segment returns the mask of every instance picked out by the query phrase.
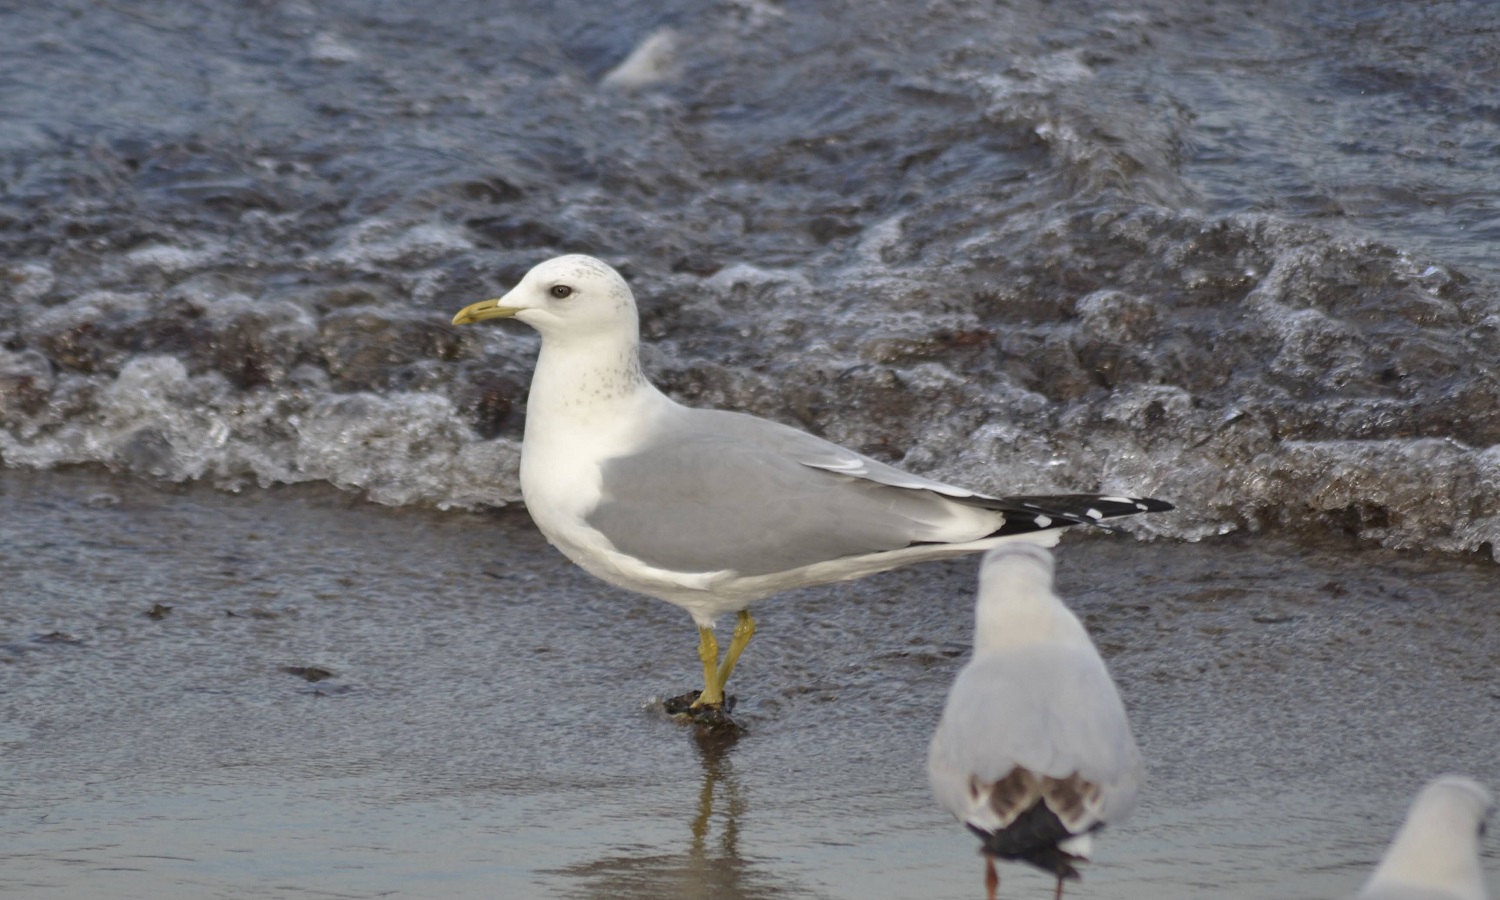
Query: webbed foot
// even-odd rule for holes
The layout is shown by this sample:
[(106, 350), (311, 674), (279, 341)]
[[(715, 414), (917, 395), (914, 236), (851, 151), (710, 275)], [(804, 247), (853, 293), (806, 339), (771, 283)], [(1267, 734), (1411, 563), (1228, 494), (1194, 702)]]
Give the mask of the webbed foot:
[(677, 721), (686, 724), (692, 724), (701, 730), (728, 729), (738, 731), (745, 730), (730, 715), (737, 698), (727, 695), (722, 703), (694, 705), (701, 693), (695, 690), (664, 700), (663, 704), (664, 710)]

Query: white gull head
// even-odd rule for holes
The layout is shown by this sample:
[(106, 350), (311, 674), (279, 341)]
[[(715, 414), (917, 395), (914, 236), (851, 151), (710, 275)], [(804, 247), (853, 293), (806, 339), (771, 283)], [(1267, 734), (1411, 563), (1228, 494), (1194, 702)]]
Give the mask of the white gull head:
[(1045, 547), (1022, 541), (1001, 543), (990, 550), (982, 558), (976, 607), (975, 654), (1036, 643), (1059, 643), (1091, 647), (1092, 643), (1081, 623), (1054, 591), (1054, 558)]
[(494, 318), (513, 317), (533, 327), (548, 341), (564, 341), (602, 336), (634, 343), (638, 338), (637, 310), (630, 287), (612, 267), (592, 257), (574, 254), (557, 257), (536, 265), (504, 297), (473, 304), (460, 311), (453, 319), (454, 324), (464, 324)]

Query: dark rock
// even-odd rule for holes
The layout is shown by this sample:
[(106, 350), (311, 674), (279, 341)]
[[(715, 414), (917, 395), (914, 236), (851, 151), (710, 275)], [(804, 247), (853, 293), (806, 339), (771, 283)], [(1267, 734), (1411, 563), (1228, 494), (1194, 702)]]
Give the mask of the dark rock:
[(376, 281), (355, 281), (332, 286), (318, 292), (314, 296), (315, 305), (321, 309), (341, 309), (365, 306), (399, 306), (405, 302), (404, 294), (400, 289), (392, 285)]
[(454, 395), (454, 402), (460, 412), (479, 436), (487, 440), (495, 438), (504, 432), (517, 403), (523, 400), (527, 392), (527, 384), (515, 376), (491, 369), (479, 369), (465, 373)]
[(42, 354), (34, 350), (14, 354), (0, 352), (0, 420), (13, 421), (18, 417), (38, 415), (45, 407), (52, 389), (53, 378), (50, 363)]
[(246, 389), (283, 384), (296, 366), (317, 360), (318, 334), (310, 322), (301, 319), (284, 305), (270, 308), (246, 310), (230, 318), (202, 324), (198, 330), (202, 338), (193, 344), (193, 355), (205, 366), (221, 373), (239, 388)]
[(458, 192), (465, 199), (493, 204), (502, 204), (511, 203), (521, 199), (524, 195), (522, 190), (501, 176), (497, 175), (465, 182), (458, 185)]
[(454, 360), (462, 355), (466, 346), (465, 340), (453, 327), (425, 319), (369, 308), (360, 308), (330, 314), (320, 323), (319, 350), (336, 387), (342, 390), (359, 390), (388, 386), (393, 371), (401, 366), (423, 360)]
[(476, 244), (504, 249), (560, 248), (568, 245), (568, 241), (559, 231), (540, 221), (511, 214), (473, 217), (464, 221), (465, 227), (469, 229), (477, 239)]
[(831, 216), (819, 216), (812, 219), (807, 226), (808, 233), (820, 244), (826, 244), (836, 239), (857, 234), (862, 231), (862, 226), (857, 222)]

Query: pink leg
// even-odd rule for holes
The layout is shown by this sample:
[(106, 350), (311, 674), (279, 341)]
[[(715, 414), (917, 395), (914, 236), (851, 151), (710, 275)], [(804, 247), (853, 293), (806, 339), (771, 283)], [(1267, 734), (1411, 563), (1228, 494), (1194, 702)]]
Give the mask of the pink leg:
[(986, 865), (985, 880), (985, 885), (987, 893), (987, 900), (996, 900), (997, 893), (999, 882), (999, 878), (992, 859), (986, 855), (985, 860)]
[(1058, 877), (1054, 900), (1062, 900), (1064, 882), (1062, 877)]

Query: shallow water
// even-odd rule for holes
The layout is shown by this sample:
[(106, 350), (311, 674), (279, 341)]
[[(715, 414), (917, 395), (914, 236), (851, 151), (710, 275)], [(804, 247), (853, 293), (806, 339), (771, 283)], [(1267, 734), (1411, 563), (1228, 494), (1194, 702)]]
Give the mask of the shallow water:
[[(693, 685), (696, 665), (691, 621), (673, 607), (614, 591), (586, 576), (545, 545), (524, 514), (382, 508), (323, 486), (228, 494), (201, 488), (163, 489), (85, 469), (50, 473), (5, 472), (0, 484), (4, 595), (0, 597), (0, 893), (29, 897), (975, 897), (982, 891), (974, 841), (934, 805), (925, 785), (925, 743), (969, 640), (973, 561), (935, 564), (769, 600), (733, 686), (748, 733), (733, 744), (704, 744), (653, 709), (652, 699)], [(1454, 769), (1500, 785), (1500, 616), (1491, 564), (1440, 556), (1236, 536), (1189, 544), (1071, 535), (1060, 550), (1060, 587), (1094, 632), (1120, 684), (1150, 771), (1136, 815), (1099, 839), (1099, 856), (1072, 897), (1338, 897), (1359, 885), (1426, 776)], [(1047, 896), (1046, 879), (1010, 865), (1004, 871), (1004, 896)], [(1493, 884), (1500, 860), (1492, 840), (1485, 861)], [(288, 668), (330, 672), (316, 683)]]

